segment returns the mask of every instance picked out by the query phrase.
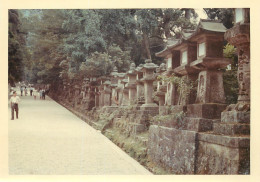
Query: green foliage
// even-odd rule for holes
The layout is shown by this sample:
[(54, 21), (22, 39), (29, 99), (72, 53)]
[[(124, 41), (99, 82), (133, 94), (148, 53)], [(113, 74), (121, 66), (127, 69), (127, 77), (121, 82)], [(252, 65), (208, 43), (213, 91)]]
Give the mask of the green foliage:
[(94, 10), (64, 10), (64, 16), (67, 17), (62, 24), (62, 28), (68, 33), (68, 36), (64, 39), (65, 43), (64, 48), (64, 52), (73, 59), (69, 60), (75, 62), (77, 69), (84, 60), (86, 56), (97, 51), (100, 52), (105, 51), (106, 45), (101, 32), (100, 17), (98, 13)]
[(183, 126), (183, 121), (186, 115), (186, 113), (182, 111), (178, 113), (171, 113), (167, 115), (157, 115), (151, 118), (150, 119), (151, 123), (158, 124), (162, 123), (163, 122), (172, 122), (170, 121), (176, 122), (179, 127)]
[(30, 57), (27, 62), (23, 65), (27, 73), (25, 79), (30, 82), (36, 82), (47, 83), (55, 82), (59, 77), (60, 68), (58, 65), (65, 57), (63, 53), (61, 48), (63, 43), (64, 31), (60, 28), (65, 18), (62, 10), (19, 10), (21, 16), (22, 30), (27, 33), (26, 45), (29, 50)]
[(113, 65), (112, 61), (107, 53), (101, 53), (95, 52), (88, 57), (85, 62), (82, 62), (80, 68), (80, 73), (85, 76), (88, 77), (96, 77), (104, 75), (108, 75), (112, 70), (113, 69)]
[(227, 58), (231, 59), (231, 69), (229, 70), (224, 70), (223, 79), (224, 89), (226, 97), (226, 100), (227, 104), (234, 104), (237, 102), (238, 94), (238, 88), (237, 71), (238, 67), (237, 62), (238, 64), (238, 58), (236, 52), (236, 48), (232, 45), (228, 44), (224, 47), (223, 54), (224, 52), (224, 57)]
[(110, 74), (113, 69), (114, 66), (117, 66), (119, 68), (118, 71), (121, 72), (129, 71), (130, 61), (129, 51), (122, 51), (120, 47), (114, 44), (110, 46), (109, 47), (107, 51), (107, 52), (102, 53), (98, 52), (93, 53), (89, 56), (87, 57), (85, 62), (82, 62), (79, 69), (80, 73), (82, 76), (91, 77), (97, 77)]
[(231, 46), (228, 42), (228, 44), (224, 46), (223, 53), (225, 58), (230, 58), (234, 59), (236, 54), (236, 49), (232, 44)]
[(109, 46), (107, 51), (112, 60), (112, 61), (117, 68), (118, 68), (118, 72), (125, 72), (129, 70), (130, 64), (131, 62), (130, 51), (123, 51), (118, 45), (114, 44), (110, 45), (112, 46)]
[(27, 59), (29, 59), (28, 51), (25, 46), (25, 35), (22, 31), (20, 17), (18, 10), (12, 10), (12, 9), (8, 11), (9, 18), (9, 22), (8, 27), (9, 27), (8, 36), (8, 81), (13, 87), (15, 82), (20, 81), (22, 80), (24, 72), (23, 65), (23, 63), (27, 61)]
[[(20, 50), (13, 54), (20, 58), (23, 57), (18, 54), (23, 53), (25, 57), (21, 70), (26, 71), (23, 77), (29, 81), (35, 82), (39, 79), (44, 83), (57, 82), (60, 74), (69, 78), (79, 77), (83, 75), (94, 75), (93, 66), (105, 64), (105, 69), (96, 69), (102, 72), (95, 75), (105, 75), (109, 73), (111, 63), (118, 67), (119, 72), (124, 72), (128, 70), (130, 62), (134, 61), (137, 65), (144, 62), (147, 57), (151, 57), (155, 62), (160, 62), (161, 58), (155, 57), (155, 52), (160, 51), (163, 47), (165, 36), (166, 38), (179, 35), (179, 31), (188, 28), (194, 28), (195, 24), (191, 19), (197, 16), (193, 9), (113, 9), (101, 10), (95, 9), (87, 10), (81, 10), (77, 9), (71, 10), (45, 10), (19, 10), (21, 23), (21, 32), (25, 32), (27, 36), (23, 43), (29, 51)], [(17, 48), (20, 44), (18, 39), (10, 39), (9, 46)], [(69, 68), (64, 69), (59, 66), (59, 62), (67, 59)], [(101, 60), (97, 60), (93, 54), (96, 52), (100, 54)], [(17, 63), (15, 60), (10, 60), (10, 68)], [(11, 23), (9, 29), (13, 30), (16, 23)], [(14, 37), (16, 34), (10, 30), (10, 38)], [(16, 71), (17, 75), (22, 75), (22, 72)], [(10, 75), (10, 78), (18, 76)], [(16, 22), (15, 18), (12, 22)]]
[(171, 83), (177, 85), (177, 91), (178, 91), (180, 95), (187, 97), (189, 96), (192, 91), (197, 89), (197, 80), (195, 81), (193, 81), (186, 76), (184, 77), (179, 77), (174, 74), (173, 74), (170, 76), (160, 75), (156, 78), (159, 80), (167, 83)]
[(216, 20), (220, 20), (224, 25), (227, 29), (231, 28), (233, 25), (234, 16), (232, 11), (234, 11), (230, 8), (204, 8), (204, 10), (206, 13), (209, 19)]

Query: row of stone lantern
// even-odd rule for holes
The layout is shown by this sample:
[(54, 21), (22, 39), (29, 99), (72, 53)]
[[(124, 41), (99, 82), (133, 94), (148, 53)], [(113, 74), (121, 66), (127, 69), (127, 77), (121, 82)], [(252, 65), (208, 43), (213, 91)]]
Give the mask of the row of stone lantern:
[(179, 40), (175, 40), (172, 44), (167, 46), (164, 50), (156, 54), (158, 57), (164, 57), (167, 61), (167, 70), (166, 75), (170, 75), (174, 72), (176, 76), (187, 77), (193, 81), (198, 80), (197, 94), (191, 93), (190, 97), (186, 100), (181, 100), (186, 97), (181, 94), (178, 98), (178, 102), (176, 102), (176, 96), (178, 96), (175, 85), (171, 84), (168, 85), (167, 94), (167, 99), (171, 100), (165, 103), (172, 105), (182, 105), (198, 103), (204, 104), (209, 103), (225, 103), (225, 99), (222, 73), (220, 69), (225, 67), (230, 64), (230, 60), (223, 58), (223, 48), (224, 34), (226, 30), (222, 23), (216, 21), (206, 20), (201, 20), (196, 30), (194, 31), (187, 31), (183, 34), (183, 38)]
[[(226, 30), (222, 23), (209, 20), (201, 20), (198, 27), (195, 31), (188, 30), (184, 31), (183, 38), (179, 40), (175, 40), (162, 51), (156, 54), (158, 57), (164, 57), (167, 61), (166, 65), (159, 69), (157, 74), (168, 75), (175, 73), (176, 76), (183, 77), (187, 77), (194, 81), (198, 78), (198, 86), (196, 95), (191, 94), (188, 99), (183, 95), (179, 95), (177, 91), (177, 86), (172, 83), (164, 83), (158, 82), (158, 85), (156, 94), (159, 98), (159, 106), (170, 105), (205, 104), (209, 103), (224, 104), (225, 99), (222, 72), (219, 70), (230, 64), (230, 60), (223, 58), (223, 48), (224, 34)], [(136, 68), (132, 63), (130, 69), (127, 73), (118, 73), (117, 68), (115, 68), (109, 77), (103, 77), (99, 78), (99, 88), (94, 88), (84, 84), (89, 81), (85, 80), (81, 92), (83, 96), (83, 101), (87, 99), (85, 96), (86, 92), (90, 93), (90, 89), (94, 93), (95, 107), (130, 105), (137, 104), (143, 97), (144, 103), (141, 108), (145, 109), (149, 109), (157, 107), (153, 100), (153, 83), (156, 79), (154, 73), (158, 66), (152, 63), (150, 59), (144, 65), (140, 65)], [(239, 101), (244, 102), (248, 100), (248, 87), (249, 81), (240, 81)], [(246, 71), (250, 69), (244, 65), (239, 67), (239, 81), (248, 77)], [(242, 57), (248, 57), (248, 51), (241, 53)], [(79, 86), (75, 85), (76, 92), (80, 92)], [(65, 83), (64, 87), (68, 88), (70, 83)], [(69, 91), (69, 97), (73, 94)], [(232, 44), (237, 44), (234, 40)], [(242, 44), (247, 46), (249, 44)], [(74, 93), (77, 95), (81, 93)]]
[[(155, 55), (166, 58), (167, 64), (167, 71), (161, 74), (170, 75), (174, 72), (176, 76), (183, 77), (188, 77), (192, 80), (198, 79), (197, 93), (194, 97), (185, 102), (181, 100), (183, 97), (176, 94), (171, 95), (176, 88), (171, 84), (167, 84), (167, 91), (162, 93), (158, 92), (158, 96), (165, 94), (165, 105), (172, 102), (172, 105), (187, 105), (187, 113), (183, 123), (183, 128), (179, 128), (173, 124), (169, 124), (164, 127), (150, 126), (148, 146), (148, 155), (156, 162), (161, 163), (165, 166), (169, 167), (177, 173), (182, 173), (181, 169), (185, 169), (188, 174), (250, 174), (250, 30), (249, 9), (234, 9), (235, 13), (235, 23), (234, 27), (228, 30), (219, 22), (207, 20), (201, 20), (195, 32), (187, 31), (181, 40), (175, 40), (162, 51)], [(239, 91), (237, 104), (232, 104), (226, 108), (222, 73), (220, 69), (225, 68), (231, 61), (224, 58), (223, 53), (224, 38), (231, 44), (236, 46), (238, 54), (238, 75)], [(166, 127), (177, 127), (177, 129), (170, 129)], [(164, 84), (158, 84), (158, 91), (160, 90), (160, 86)], [(179, 101), (175, 103), (177, 96)], [(221, 161), (219, 164), (215, 161)]]
[(146, 63), (137, 67), (132, 63), (128, 72), (124, 73), (119, 73), (115, 66), (111, 74), (107, 77), (102, 77), (98, 78), (98, 84), (99, 86), (95, 88), (95, 107), (100, 108), (105, 107), (109, 107), (111, 108), (121, 106), (127, 106), (131, 105), (140, 106), (144, 110), (149, 110), (158, 109), (158, 105), (154, 103), (153, 98), (153, 83), (156, 79), (154, 74), (155, 70), (158, 66), (154, 64), (151, 60), (146, 60)]

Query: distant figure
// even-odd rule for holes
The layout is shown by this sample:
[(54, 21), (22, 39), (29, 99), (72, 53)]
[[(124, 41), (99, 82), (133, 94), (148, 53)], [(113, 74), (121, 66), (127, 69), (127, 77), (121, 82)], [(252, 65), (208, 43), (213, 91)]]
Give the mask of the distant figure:
[(20, 100), (20, 98), (16, 95), (16, 91), (14, 91), (13, 94), (10, 99), (11, 105), (11, 120), (14, 120), (14, 109), (16, 112), (16, 119), (18, 119), (18, 104)]
[(41, 88), (39, 92), (40, 94), (40, 99), (42, 99), (42, 90)]
[(35, 101), (36, 99), (36, 94), (37, 94), (35, 90), (33, 93), (33, 94)]
[(24, 90), (25, 92), (25, 96), (27, 96), (27, 90), (26, 86)]
[(48, 95), (49, 91), (49, 90), (48, 88), (45, 92), (45, 95)]
[(31, 88), (30, 86), (30, 94), (32, 97), (33, 90), (32, 86)]
[(20, 90), (21, 92), (21, 96), (23, 96), (23, 92), (24, 88), (21, 86)]
[(45, 89), (43, 89), (42, 92), (42, 97), (44, 101), (45, 99)]

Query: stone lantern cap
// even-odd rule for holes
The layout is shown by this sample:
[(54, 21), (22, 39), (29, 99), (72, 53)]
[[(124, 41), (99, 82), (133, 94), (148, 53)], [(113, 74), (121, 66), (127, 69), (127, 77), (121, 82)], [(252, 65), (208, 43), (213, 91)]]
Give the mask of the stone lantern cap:
[(227, 31), (224, 35), (224, 37), (227, 41), (233, 45), (237, 46), (243, 44), (249, 43), (250, 41), (250, 24), (248, 23), (244, 24), (236, 24), (235, 26), (228, 30)]
[(110, 86), (113, 88), (117, 87), (119, 85), (117, 84), (111, 84)]
[(154, 54), (158, 57), (165, 57), (169, 54), (171, 54), (170, 48), (173, 47), (175, 46), (173, 45), (179, 44), (177, 43), (181, 40), (179, 39), (168, 39), (167, 42), (167, 44), (165, 48), (161, 51), (157, 53)]
[(199, 72), (198, 70), (194, 68), (189, 65), (182, 65), (178, 67), (173, 70), (173, 73), (177, 75), (183, 76), (184, 75), (197, 73)]
[(166, 64), (165, 63), (161, 63), (161, 64), (158, 68), (158, 72), (162, 73), (163, 72), (167, 70), (166, 68)]
[(125, 73), (119, 73), (118, 72), (117, 77), (122, 78), (126, 77), (125, 76)]
[(110, 75), (116, 77), (118, 74), (118, 70), (116, 66), (114, 66), (113, 70)]
[(147, 69), (150, 70), (155, 70), (158, 66), (156, 64), (152, 63), (152, 60), (151, 59), (147, 59), (146, 61), (145, 59), (145, 64), (144, 65), (141, 69), (141, 71), (143, 71)]
[(103, 85), (111, 85), (111, 81), (108, 80), (104, 82)]
[[(224, 32), (222, 33), (226, 32), (227, 29), (225, 27), (220, 21), (212, 20), (205, 19), (201, 19), (196, 30), (197, 33), (199, 30), (200, 29), (216, 32)], [(192, 36), (194, 36), (193, 34)]]
[(196, 30), (184, 30), (182, 34), (182, 38), (180, 39), (176, 39), (171, 41), (171, 44), (167, 45), (163, 50), (155, 54), (158, 57), (165, 57), (170, 54), (171, 54), (172, 50), (173, 50), (177, 47), (178, 47), (182, 44), (186, 43), (188, 41), (193, 37), (198, 34), (199, 34), (204, 31), (219, 33), (225, 33), (226, 31), (226, 29), (222, 23), (218, 21), (214, 20), (200, 19), (200, 21), (198, 25)]
[(199, 59), (197, 60), (192, 62), (190, 65), (192, 67), (198, 70), (213, 69), (223, 68), (230, 64), (231, 64), (231, 60), (227, 58), (213, 58), (205, 57), (207, 58)]
[(137, 72), (141, 72), (141, 70), (143, 66), (143, 64), (141, 64), (135, 69)]
[(129, 71), (128, 70), (127, 75), (135, 75), (136, 73), (136, 69), (135, 71), (136, 67), (135, 63), (131, 63)]
[(128, 83), (128, 79), (124, 79), (120, 82), (124, 83)]
[(134, 83), (127, 83), (125, 87), (126, 88), (136, 88), (136, 84)]

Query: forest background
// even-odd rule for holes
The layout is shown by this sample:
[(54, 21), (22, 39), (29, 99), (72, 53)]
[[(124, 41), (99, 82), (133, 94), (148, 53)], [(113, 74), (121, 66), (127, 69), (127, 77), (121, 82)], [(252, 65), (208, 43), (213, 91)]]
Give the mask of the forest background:
[[(198, 22), (198, 15), (194, 9), (186, 8), (180, 8), (176, 9), (87, 9), (59, 10), (42, 9), (19, 10), (12, 9), (8, 10), (9, 16), (8, 47), (8, 82), (12, 85), (19, 81), (26, 81), (30, 83), (42, 83), (46, 84), (58, 83), (64, 78), (71, 79), (87, 77), (95, 77), (107, 75), (111, 72), (114, 66), (117, 66), (119, 72), (124, 72), (129, 69), (129, 65), (133, 62), (137, 65), (144, 63), (145, 59), (150, 59), (157, 64), (161, 64), (164, 60), (155, 56), (155, 53), (160, 51), (173, 39), (178, 39), (182, 37), (182, 33), (187, 29), (195, 29)], [(225, 42), (223, 46), (224, 52), (224, 56), (233, 59), (230, 69), (224, 69), (224, 83), (227, 103), (236, 103), (238, 89), (236, 76), (237, 66), (237, 57), (235, 48)], [(207, 18), (213, 20), (218, 20), (224, 24), (227, 29), (233, 27), (233, 14), (232, 9), (204, 8)]]

